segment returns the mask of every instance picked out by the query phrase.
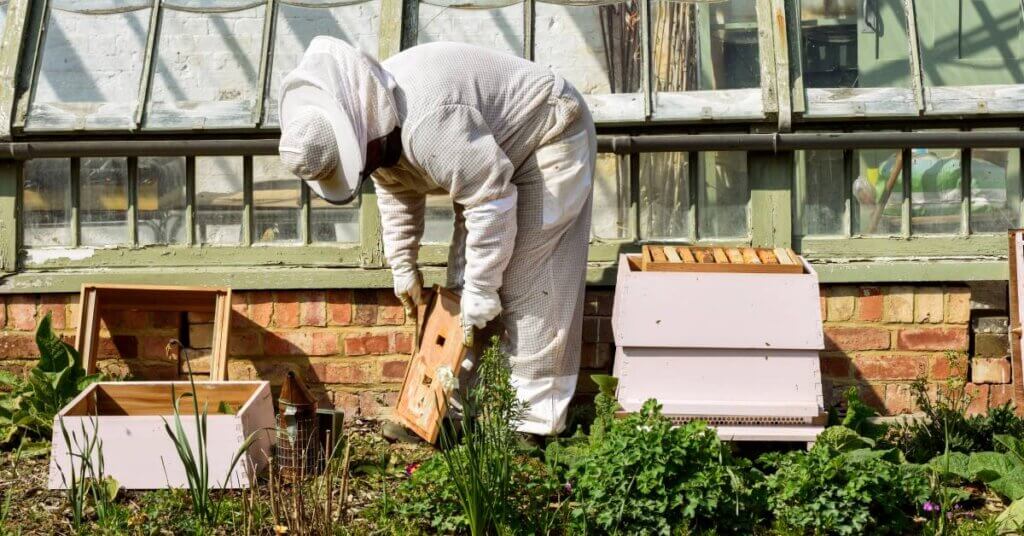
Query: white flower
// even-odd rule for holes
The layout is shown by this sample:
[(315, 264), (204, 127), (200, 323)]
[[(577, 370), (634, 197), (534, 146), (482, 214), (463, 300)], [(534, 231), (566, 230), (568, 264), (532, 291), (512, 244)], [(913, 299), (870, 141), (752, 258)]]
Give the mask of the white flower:
[(652, 427), (648, 425), (638, 425), (636, 430), (646, 433), (651, 431)]
[(446, 394), (450, 394), (454, 391), (459, 388), (459, 381), (457, 377), (449, 367), (445, 366), (440, 366), (436, 371), (435, 377)]

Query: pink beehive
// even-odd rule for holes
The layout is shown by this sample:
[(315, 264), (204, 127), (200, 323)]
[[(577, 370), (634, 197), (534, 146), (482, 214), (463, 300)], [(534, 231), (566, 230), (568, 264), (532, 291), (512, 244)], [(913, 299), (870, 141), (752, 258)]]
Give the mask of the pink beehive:
[(666, 415), (679, 423), (700, 419), (716, 427), (721, 439), (748, 441), (813, 441), (823, 428), (825, 414), (818, 353), (824, 348), (817, 275), (802, 258), (803, 273), (732, 273), (641, 271), (638, 257), (620, 256), (612, 320), (616, 347), (614, 373), (619, 379), (617, 398), (626, 411), (637, 411), (648, 398), (658, 399)]

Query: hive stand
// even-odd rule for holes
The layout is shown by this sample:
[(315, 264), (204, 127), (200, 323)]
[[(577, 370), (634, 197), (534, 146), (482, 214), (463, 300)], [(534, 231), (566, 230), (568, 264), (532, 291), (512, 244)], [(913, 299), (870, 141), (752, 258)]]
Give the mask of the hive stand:
[(214, 321), (210, 375), (211, 381), (226, 381), (228, 377), (227, 365), (231, 307), (231, 289), (227, 287), (199, 287), (150, 285), (84, 284), (81, 291), (76, 346), (82, 357), (84, 367), (89, 375), (95, 372), (100, 321), (103, 311), (158, 311), (207, 313), (213, 315)]

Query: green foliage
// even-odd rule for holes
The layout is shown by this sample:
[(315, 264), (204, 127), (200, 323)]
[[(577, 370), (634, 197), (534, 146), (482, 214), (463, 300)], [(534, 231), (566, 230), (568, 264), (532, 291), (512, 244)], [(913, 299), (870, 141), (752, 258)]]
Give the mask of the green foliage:
[(17, 442), (37, 439), (50, 440), (53, 421), (58, 412), (87, 386), (99, 379), (100, 375), (85, 375), (78, 352), (51, 330), (51, 315), (47, 314), (39, 323), (35, 338), (40, 354), (40, 360), (24, 379), (5, 372), (0, 375), (0, 448)]
[(75, 431), (70, 431), (61, 418), (61, 432), (72, 466), (67, 468), (62, 467), (58, 464), (63, 482), (67, 489), (69, 504), (71, 505), (73, 526), (79, 529), (83, 526), (85, 508), (91, 503), (98, 523), (102, 525), (115, 515), (116, 509), (113, 504), (120, 489), (118, 482), (105, 474), (102, 442), (99, 438), (97, 418), (91, 418), (92, 429), (91, 433), (86, 430), (84, 422), (81, 423), (80, 437)]
[(847, 409), (846, 414), (841, 422), (841, 426), (850, 430), (861, 436), (876, 438), (885, 433), (886, 427), (874, 424), (869, 419), (878, 416), (877, 411), (863, 402), (859, 397), (858, 391), (856, 387), (850, 387), (844, 395), (846, 402)]
[[(210, 479), (208, 453), (209, 445), (207, 439), (207, 409), (204, 405), (201, 412), (195, 394), (195, 384), (190, 373), (191, 392), (183, 393), (180, 397), (176, 397), (172, 385), (172, 398), (174, 398), (174, 429), (166, 418), (162, 418), (168, 435), (172, 441), (185, 470), (193, 512), (199, 521), (208, 525), (215, 523), (219, 519), (221, 504), (213, 499), (210, 492)], [(185, 398), (192, 398), (192, 412), (195, 423), (195, 451), (185, 431), (181, 418), (181, 401)], [(244, 454), (255, 438), (255, 431), (243, 443), (233, 457), (228, 467), (225, 477), (225, 483)]]
[(712, 430), (698, 421), (677, 427), (661, 414), (661, 408), (654, 400), (646, 402), (640, 412), (611, 422), (597, 440), (594, 435), (567, 472), (578, 505), (572, 513), (575, 532), (669, 534), (681, 530), (747, 533), (756, 524), (762, 512), (753, 486), (750, 465), (732, 458)]
[(478, 362), (477, 377), (473, 385), (462, 393), (464, 419), (457, 426), (461, 439), (457, 444), (449, 431), (442, 426), (442, 452), (423, 464), (399, 490), (393, 508), (411, 527), (440, 533), (501, 534), (544, 534), (555, 520), (548, 507), (552, 500), (557, 501), (561, 487), (544, 464), (519, 452), (515, 430), (525, 410), (511, 384), (510, 368), (495, 339)]
[(865, 448), (851, 438), (849, 428), (829, 433), (807, 453), (793, 452), (781, 456), (765, 457), (762, 462), (777, 469), (766, 477), (767, 500), (778, 526), (784, 530), (802, 534), (903, 534), (911, 527), (913, 515), (928, 495), (928, 485), (924, 473), (918, 467), (901, 463), (897, 451)]
[(923, 414), (923, 418), (893, 426), (884, 440), (902, 451), (908, 460), (915, 463), (924, 463), (948, 450), (955, 452), (977, 452), (994, 450), (997, 445), (994, 437), (1001, 435), (1024, 437), (1024, 420), (1017, 416), (1009, 406), (990, 408), (985, 415), (967, 416), (966, 409), (972, 399), (966, 391), (962, 380), (954, 380), (939, 388), (934, 400), (929, 396), (927, 384), (922, 381), (915, 382), (912, 387), (917, 406)]

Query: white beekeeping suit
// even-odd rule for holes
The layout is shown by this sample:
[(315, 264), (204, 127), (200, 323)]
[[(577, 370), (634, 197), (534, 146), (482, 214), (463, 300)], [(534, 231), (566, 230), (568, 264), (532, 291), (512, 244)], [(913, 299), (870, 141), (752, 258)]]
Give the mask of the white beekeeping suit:
[[(385, 253), (395, 275), (396, 295), (416, 301), (421, 283), (416, 261), (424, 227), (425, 195), (446, 191), (456, 204), (456, 224), (449, 261), (448, 286), (462, 288), (463, 322), (481, 327), (500, 313), (503, 346), (511, 361), (514, 386), (530, 407), (519, 431), (547, 435), (561, 431), (576, 384), (579, 365), (584, 287), (596, 142), (593, 123), (581, 96), (573, 87), (547, 69), (522, 59), (463, 44), (437, 43), (413, 47), (373, 67), (375, 63), (339, 40), (317, 37), (296, 71), (285, 78), (282, 103), (282, 148), (317, 144), (307, 132), (309, 120), (292, 127), (286, 114), (289, 80), (309, 78), (330, 83), (322, 73), (358, 67), (370, 82), (342, 80), (344, 87), (328, 87), (333, 103), (346, 110), (349, 119), (362, 114), (368, 132), (361, 138), (337, 143), (341, 152), (385, 135), (388, 126), (401, 128), (401, 159), (373, 173), (381, 215)], [(291, 167), (301, 176), (322, 179), (331, 173), (317, 173), (306, 156)]]

